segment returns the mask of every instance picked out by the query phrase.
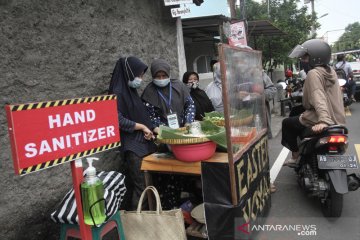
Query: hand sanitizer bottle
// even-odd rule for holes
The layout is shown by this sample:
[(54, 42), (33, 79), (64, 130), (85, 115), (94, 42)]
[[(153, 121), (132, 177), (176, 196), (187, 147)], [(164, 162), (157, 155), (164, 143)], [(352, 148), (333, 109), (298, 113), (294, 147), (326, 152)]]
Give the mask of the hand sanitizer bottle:
[(85, 170), (86, 174), (85, 180), (81, 184), (81, 192), (83, 209), (84, 219), (85, 224), (90, 225), (98, 225), (104, 222), (106, 218), (105, 209), (104, 192), (104, 188), (103, 183), (96, 175), (96, 169), (92, 165), (93, 160), (98, 160), (98, 158), (87, 158), (87, 160), (89, 167)]

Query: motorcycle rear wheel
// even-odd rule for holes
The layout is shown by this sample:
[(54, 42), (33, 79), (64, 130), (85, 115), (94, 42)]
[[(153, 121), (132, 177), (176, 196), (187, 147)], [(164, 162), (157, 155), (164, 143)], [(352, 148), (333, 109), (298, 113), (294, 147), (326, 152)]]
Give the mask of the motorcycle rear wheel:
[(337, 218), (341, 216), (343, 205), (343, 194), (341, 194), (337, 193), (331, 181), (329, 181), (330, 187), (329, 191), (328, 189), (328, 194), (325, 200), (320, 202), (321, 204), (321, 208), (324, 216), (327, 217), (332, 217)]

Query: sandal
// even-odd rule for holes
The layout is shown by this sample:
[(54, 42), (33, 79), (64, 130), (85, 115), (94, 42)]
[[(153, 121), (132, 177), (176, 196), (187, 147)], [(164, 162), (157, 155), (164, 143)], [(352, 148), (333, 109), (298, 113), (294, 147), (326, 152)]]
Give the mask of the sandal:
[(298, 161), (300, 157), (299, 157), (295, 159), (291, 157), (291, 158), (284, 161), (283, 166), (287, 166), (292, 168), (296, 168), (298, 165)]
[(199, 238), (207, 238), (206, 228), (204, 224), (199, 223), (195, 221), (186, 229), (186, 234), (189, 236), (191, 236)]

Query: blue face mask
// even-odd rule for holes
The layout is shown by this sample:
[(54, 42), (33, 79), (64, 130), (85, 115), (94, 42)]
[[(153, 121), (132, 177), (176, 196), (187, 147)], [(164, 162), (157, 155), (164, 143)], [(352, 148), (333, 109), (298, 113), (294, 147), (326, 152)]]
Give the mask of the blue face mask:
[(142, 82), (142, 79), (138, 77), (135, 77), (133, 81), (129, 81), (128, 84), (129, 87), (134, 88), (135, 88), (135, 89), (140, 87)]
[(168, 85), (170, 81), (170, 78), (166, 78), (168, 79), (161, 79), (163, 80), (157, 79), (153, 79), (153, 82), (156, 86), (160, 87), (164, 87)]

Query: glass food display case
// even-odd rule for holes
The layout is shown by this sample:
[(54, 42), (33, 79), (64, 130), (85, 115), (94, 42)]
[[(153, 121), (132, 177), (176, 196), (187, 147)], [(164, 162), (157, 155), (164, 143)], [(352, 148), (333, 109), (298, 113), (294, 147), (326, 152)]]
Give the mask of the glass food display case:
[(228, 46), (220, 45), (223, 96), (224, 106), (224, 113), (228, 139), (228, 150), (230, 148), (236, 160), (242, 149), (254, 139), (265, 132), (265, 101), (262, 74), (261, 52), (245, 49), (238, 50)]
[(202, 162), (202, 176), (206, 222), (210, 239), (252, 239), (251, 231), (239, 231), (239, 226), (249, 226), (260, 221), (270, 207), (270, 182), (265, 100), (262, 63), (262, 53), (254, 50), (234, 47), (221, 43), (218, 48), (221, 71), (222, 90), (227, 150), (227, 164), (222, 163)]
[[(251, 230), (248, 234), (238, 230), (240, 226), (248, 225), (256, 223), (265, 216), (270, 206), (270, 183), (265, 101), (261, 52), (252, 50), (234, 47), (221, 43), (218, 47), (221, 76), (221, 87), (224, 112), (213, 112), (206, 115), (203, 122), (196, 123), (196, 132), (192, 131), (195, 126), (191, 126), (188, 134), (188, 129), (170, 129), (165, 127), (161, 128), (158, 138), (163, 143), (170, 145), (176, 150), (174, 144), (184, 144), (179, 153), (187, 153), (187, 156), (181, 156), (163, 157), (153, 154), (144, 158), (142, 164), (142, 170), (146, 172), (147, 185), (151, 184), (150, 172), (160, 172), (169, 174), (193, 174), (201, 176), (203, 198), (206, 223), (209, 239), (252, 239)], [(200, 158), (200, 149), (196, 148), (210, 141), (213, 145), (214, 151), (217, 144), (217, 151), (209, 153), (205, 160), (189, 162)], [(193, 147), (192, 151), (183, 147)]]

